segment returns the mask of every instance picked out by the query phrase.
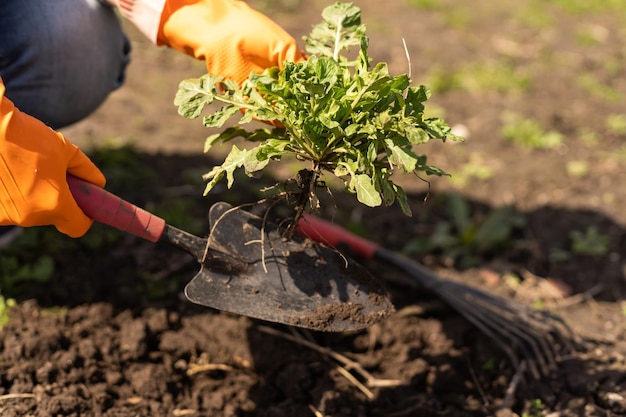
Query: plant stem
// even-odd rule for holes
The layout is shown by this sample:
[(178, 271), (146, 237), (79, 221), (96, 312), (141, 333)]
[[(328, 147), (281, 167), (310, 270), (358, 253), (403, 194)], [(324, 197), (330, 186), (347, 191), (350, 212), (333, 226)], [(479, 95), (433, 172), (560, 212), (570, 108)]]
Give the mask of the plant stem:
[[(228, 96), (215, 94), (215, 96), (214, 94), (215, 100), (220, 101), (224, 103), (234, 105), (243, 108), (251, 110), (255, 110), (259, 108), (258, 107), (247, 104), (244, 102), (232, 100), (227, 98), (227, 97)], [(203, 94), (208, 95), (204, 91)]]
[(333, 60), (338, 61), (340, 49), (339, 47), (339, 43), (341, 35), (342, 24), (341, 23), (341, 18), (337, 18), (337, 29), (335, 35), (335, 43), (334, 47)]
[(319, 159), (319, 156), (310, 145), (310, 142), (304, 139), (304, 134), (299, 128), (297, 132), (292, 128), (287, 129), (288, 135), (292, 140), (298, 144), (298, 146), (304, 150), (311, 160), (315, 161), (315, 160)]
[(314, 162), (314, 167), (312, 170), (304, 169), (299, 172), (300, 179), (304, 182), (299, 186), (300, 190), (295, 203), (295, 213), (293, 221), (287, 230), (289, 239), (294, 232), (299, 222), (307, 208), (307, 203), (309, 203), (311, 198), (315, 196), (315, 191), (321, 172), (317, 162)]

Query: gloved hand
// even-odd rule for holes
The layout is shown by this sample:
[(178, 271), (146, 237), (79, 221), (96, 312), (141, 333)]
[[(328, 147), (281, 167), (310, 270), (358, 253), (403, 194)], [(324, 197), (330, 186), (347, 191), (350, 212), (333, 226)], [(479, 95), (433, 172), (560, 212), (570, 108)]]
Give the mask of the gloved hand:
[(38, 120), (17, 110), (11, 101), (4, 97), (4, 86), (0, 78), (0, 224), (25, 226), (54, 225), (59, 231), (72, 237), (82, 236), (91, 226), (92, 222), (77, 205), (69, 189), (66, 179), (68, 173), (103, 187), (106, 179), (98, 168), (74, 145), (70, 143), (59, 133), (54, 131)]
[(261, 73), (267, 68), (277, 66), (282, 68), (284, 61), (298, 62), (304, 59), (303, 53), (299, 50), (294, 39), (274, 22), (264, 15), (250, 8), (245, 2), (237, 0), (166, 0), (157, 37), (157, 44), (171, 47), (205, 61), (209, 73), (231, 79), (241, 84), (252, 72)]

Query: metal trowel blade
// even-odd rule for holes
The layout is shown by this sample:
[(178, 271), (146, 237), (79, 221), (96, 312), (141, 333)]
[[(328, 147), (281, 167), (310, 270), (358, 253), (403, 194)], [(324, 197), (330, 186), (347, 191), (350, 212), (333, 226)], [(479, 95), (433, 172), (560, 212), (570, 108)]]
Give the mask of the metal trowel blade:
[[(339, 253), (336, 249), (325, 246), (299, 236), (285, 239), (278, 227), (248, 212), (220, 201), (211, 207), (209, 215), (211, 230), (208, 240), (208, 255), (200, 271), (185, 288), (186, 298), (195, 303), (258, 319), (321, 331), (343, 332), (361, 330), (375, 323), (393, 311), (393, 306), (386, 290), (364, 267)], [(232, 258), (233, 262), (211, 264), (211, 251)]]

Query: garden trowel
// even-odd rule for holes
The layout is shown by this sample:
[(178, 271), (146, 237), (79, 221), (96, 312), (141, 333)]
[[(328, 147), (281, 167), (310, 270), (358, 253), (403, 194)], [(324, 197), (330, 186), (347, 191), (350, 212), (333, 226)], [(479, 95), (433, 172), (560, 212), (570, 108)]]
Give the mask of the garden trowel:
[(282, 230), (275, 225), (242, 209), (233, 207), (226, 203), (215, 203), (209, 211), (210, 232), (208, 238), (201, 238), (167, 224), (164, 220), (95, 185), (68, 175), (68, 183), (75, 199), (86, 215), (95, 220), (152, 242), (165, 241), (189, 252), (200, 262), (201, 270), (185, 287), (185, 295), (193, 303), (258, 319), (322, 331), (342, 332), (359, 330), (370, 326), (394, 310), (385, 289), (365, 268), (332, 248), (299, 236), (286, 239)]

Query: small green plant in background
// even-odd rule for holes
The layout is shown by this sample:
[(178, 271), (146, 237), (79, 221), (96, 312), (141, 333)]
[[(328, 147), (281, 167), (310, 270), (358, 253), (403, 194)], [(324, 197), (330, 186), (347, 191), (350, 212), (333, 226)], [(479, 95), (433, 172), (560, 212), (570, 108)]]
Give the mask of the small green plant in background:
[(419, 9), (426, 10), (435, 10), (440, 9), (443, 5), (441, 1), (442, 0), (408, 0), (408, 3), (412, 6)]
[(42, 310), (41, 311), (40, 313), (42, 317), (47, 317), (60, 318), (66, 316), (68, 311), (68, 307), (66, 306), (51, 306), (53, 307), (48, 307)]
[(453, 70), (443, 70), (436, 66), (431, 69), (428, 76), (428, 84), (433, 91), (440, 93), (455, 90), (462, 90), (475, 93), (482, 93), (486, 91), (495, 91), (506, 94), (524, 92), (530, 87), (531, 82), (530, 78), (506, 60), (502, 59), (501, 60), (485, 62), (477, 62), (462, 66)]
[(503, 120), (504, 124), (501, 131), (504, 138), (514, 143), (530, 149), (552, 149), (562, 145), (564, 140), (563, 135), (556, 131), (545, 131), (537, 121), (531, 119), (525, 118), (518, 114), (509, 112), (503, 113)]
[(457, 266), (463, 269), (479, 264), (481, 256), (494, 253), (513, 244), (513, 232), (524, 225), (524, 219), (511, 206), (507, 206), (494, 209), (481, 218), (472, 216), (467, 200), (458, 194), (451, 194), (446, 199), (446, 208), (451, 220), (437, 223), (434, 231), (430, 236), (413, 239), (404, 249), (405, 253), (421, 256), (427, 253), (441, 252), (442, 256), (453, 260)]
[[(526, 4), (519, 13), (515, 14), (514, 19), (524, 27), (536, 30), (544, 30), (554, 26), (554, 21), (555, 19), (546, 9), (544, 0), (537, 0), (526, 3)], [(538, 1), (542, 4), (537, 4)]]
[(460, 77), (460, 83), (465, 90), (472, 92), (497, 91), (503, 93), (513, 93), (526, 91), (530, 85), (530, 81), (529, 77), (522, 73), (519, 68), (515, 67), (505, 60), (497, 60), (499, 61), (482, 62), (478, 62), (471, 65), (462, 70)]
[(566, 163), (566, 171), (569, 176), (575, 178), (581, 178), (585, 177), (589, 174), (590, 170), (590, 165), (588, 161), (584, 160), (571, 160)]
[(494, 358), (490, 358), (486, 361), (485, 361), (481, 367), (482, 370), (488, 372), (496, 370), (496, 361)]
[(601, 142), (601, 135), (597, 132), (590, 129), (583, 129), (578, 132), (578, 137), (586, 147), (594, 147), (598, 146)]
[(463, 30), (471, 26), (475, 16), (472, 12), (472, 8), (463, 3), (443, 0), (408, 0), (408, 4), (411, 6), (424, 11), (433, 12), (438, 12), (442, 20), (450, 28)]
[(571, 249), (573, 253), (577, 255), (598, 256), (603, 256), (608, 253), (610, 245), (610, 238), (608, 235), (600, 233), (595, 226), (589, 226), (584, 232), (576, 230), (570, 232), (569, 236), (571, 240)]
[(461, 188), (475, 181), (484, 181), (493, 177), (494, 173), (494, 169), (485, 162), (484, 158), (481, 154), (474, 152), (469, 155), (469, 162), (464, 164), (456, 171), (451, 172), (450, 182), (459, 188)]
[(455, 90), (458, 90), (462, 88), (461, 76), (459, 70), (443, 69), (435, 64), (430, 70), (427, 76), (427, 83), (432, 91), (436, 93), (444, 93)]
[(259, 0), (255, 3), (255, 7), (259, 10), (264, 12), (264, 14), (270, 15), (277, 12), (292, 12), (298, 9), (306, 0)]
[(0, 258), (0, 274), (2, 278), (2, 288), (12, 287), (14, 283), (27, 281), (34, 282), (44, 283), (49, 281), (54, 271), (54, 260), (48, 255), (42, 255), (29, 264), (22, 264), (17, 256), (4, 256)]
[(576, 77), (576, 82), (578, 86), (593, 96), (611, 103), (615, 103), (619, 102), (623, 99), (623, 95), (615, 88), (597, 79), (597, 77), (592, 74), (586, 73), (588, 74), (583, 73)]
[(522, 413), (522, 417), (539, 417), (544, 416), (545, 405), (543, 403), (541, 399), (535, 399), (530, 402), (529, 410)]
[[(607, 12), (617, 12), (622, 13), (624, 4), (622, 0), (601, 0), (597, 1), (587, 0), (553, 0), (552, 3), (554, 3), (567, 12), (574, 14), (583, 14)], [(538, 2), (542, 0), (534, 0)]]
[[(604, 59), (602, 63), (603, 69), (609, 77), (620, 77), (626, 68), (626, 64), (622, 61), (624, 60), (617, 56), (612, 57), (608, 57)], [(626, 13), (625, 16), (626, 19)]]
[(626, 135), (626, 114), (612, 114), (607, 116), (606, 121), (606, 126), (609, 132), (616, 135)]
[(0, 331), (10, 320), (10, 310), (16, 306), (16, 301), (11, 298), (6, 298), (0, 294)]
[(447, 9), (443, 15), (443, 18), (447, 26), (453, 29), (460, 30), (466, 30), (472, 27), (472, 23), (475, 21), (475, 17), (472, 12), (471, 5), (470, 7), (465, 3), (461, 2), (457, 2), (455, 6), (451, 8)]
[(582, 27), (577, 31), (576, 36), (578, 43), (583, 46), (593, 47), (603, 43), (608, 39), (609, 33), (608, 29), (601, 25), (587, 24)]
[[(28, 228), (12, 242), (9, 247), (0, 252), (0, 287), (4, 295), (12, 298), (18, 296), (25, 286), (35, 283), (46, 283), (50, 281), (55, 270), (55, 263), (53, 257), (53, 253), (64, 250), (63, 242), (71, 239), (61, 236), (55, 229), (42, 227), (44, 228)], [(58, 236), (59, 245), (52, 244)], [(50, 244), (50, 251), (41, 248), (47, 248)]]

